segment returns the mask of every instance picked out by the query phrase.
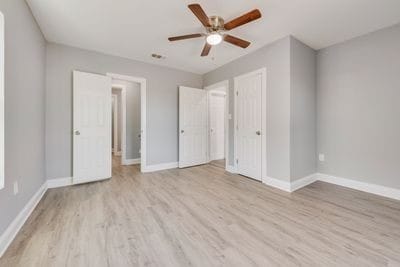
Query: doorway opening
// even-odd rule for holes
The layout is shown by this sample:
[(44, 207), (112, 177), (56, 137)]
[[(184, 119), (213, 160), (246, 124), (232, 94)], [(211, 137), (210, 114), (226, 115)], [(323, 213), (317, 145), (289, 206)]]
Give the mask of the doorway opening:
[(144, 153), (145, 149), (143, 145), (145, 142), (144, 128), (143, 124), (145, 116), (143, 113), (145, 102), (145, 79), (115, 74), (106, 74), (112, 78), (112, 93), (111, 100), (113, 104), (112, 107), (112, 139), (113, 161), (113, 166), (126, 165), (140, 165), (142, 171), (144, 167), (143, 162), (145, 163)]
[[(92, 182), (111, 178), (113, 165), (123, 165), (140, 164), (140, 171), (146, 171), (146, 79), (114, 74), (105, 75), (83, 72), (74, 70), (73, 76), (73, 184)], [(119, 163), (114, 161), (120, 155)]]
[(224, 125), (225, 117), (225, 96), (226, 98), (225, 88), (221, 87), (214, 90), (209, 90), (209, 156), (210, 164), (219, 167), (225, 168), (225, 129)]
[(229, 82), (227, 80), (205, 87), (208, 92), (208, 106), (209, 122), (208, 126), (209, 140), (208, 154), (209, 160), (209, 164), (228, 170), (229, 162), (229, 113)]

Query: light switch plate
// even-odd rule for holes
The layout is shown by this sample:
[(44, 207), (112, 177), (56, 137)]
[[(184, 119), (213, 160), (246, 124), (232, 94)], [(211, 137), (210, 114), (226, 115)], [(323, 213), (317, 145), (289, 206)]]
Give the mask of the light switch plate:
[(318, 159), (319, 157), (319, 161), (324, 162), (325, 160), (325, 155), (320, 153)]

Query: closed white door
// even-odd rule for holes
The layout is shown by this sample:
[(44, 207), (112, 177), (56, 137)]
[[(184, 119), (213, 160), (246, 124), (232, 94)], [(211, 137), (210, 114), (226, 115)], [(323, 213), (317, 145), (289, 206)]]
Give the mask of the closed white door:
[(225, 158), (225, 131), (224, 127), (225, 113), (225, 92), (211, 91), (209, 94), (209, 112), (210, 122), (209, 120), (210, 127), (209, 132), (210, 130), (210, 160), (217, 160)]
[(74, 71), (73, 76), (73, 127), (74, 131), (73, 140), (73, 184), (88, 182), (110, 178), (112, 166), (111, 156), (111, 78), (106, 76), (82, 72)]
[(179, 90), (179, 168), (180, 168), (203, 164), (207, 163), (208, 132), (208, 108), (207, 91), (205, 90), (180, 86)]
[(261, 181), (262, 173), (262, 140), (261, 136), (262, 118), (262, 73), (254, 73), (256, 74), (247, 75), (236, 79), (236, 98), (237, 116), (236, 129), (237, 135), (236, 140), (237, 154), (237, 169), (238, 173)]

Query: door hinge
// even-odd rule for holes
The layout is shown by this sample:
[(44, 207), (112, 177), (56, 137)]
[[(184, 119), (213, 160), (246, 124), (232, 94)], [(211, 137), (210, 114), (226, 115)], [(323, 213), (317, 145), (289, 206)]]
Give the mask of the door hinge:
[(239, 160), (237, 158), (236, 160), (236, 164), (238, 164)]
[(237, 90), (236, 93), (237, 97), (239, 93), (238, 92)]

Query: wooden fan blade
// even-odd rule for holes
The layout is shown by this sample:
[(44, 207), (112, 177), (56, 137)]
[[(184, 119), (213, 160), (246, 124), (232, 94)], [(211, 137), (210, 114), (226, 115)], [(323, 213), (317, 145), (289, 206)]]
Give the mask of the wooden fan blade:
[(225, 41), (232, 44), (243, 48), (247, 48), (251, 43), (242, 39), (229, 35), (225, 35), (224, 37), (224, 41)]
[(248, 23), (250, 22), (258, 19), (261, 18), (261, 14), (259, 10), (257, 9), (255, 9), (225, 24), (224, 27), (226, 30), (230, 30)]
[(170, 41), (175, 41), (188, 39), (201, 37), (204, 35), (202, 34), (190, 34), (188, 35), (184, 35), (180, 36), (170, 37), (167, 39)]
[(211, 47), (211, 45), (206, 42), (202, 52), (201, 55), (203, 57), (208, 55), (210, 51)]
[(209, 17), (206, 14), (202, 8), (199, 4), (192, 4), (188, 5), (189, 8), (200, 21), (205, 27), (209, 27), (211, 26), (209, 21)]

